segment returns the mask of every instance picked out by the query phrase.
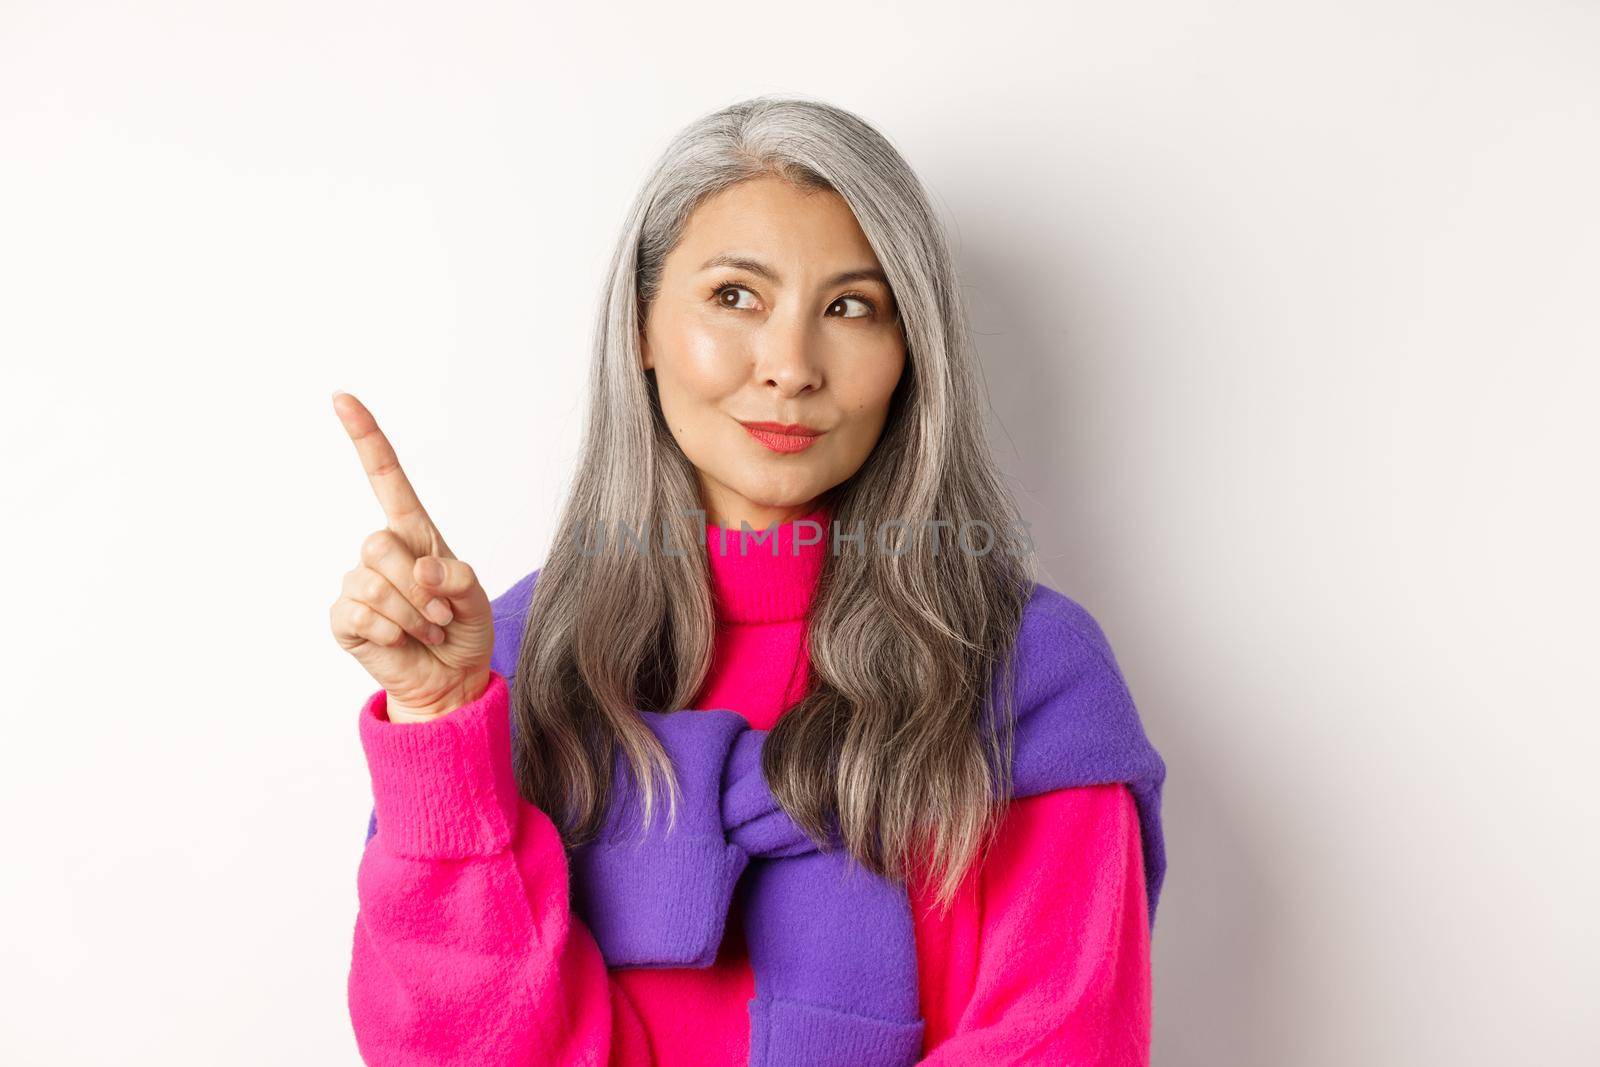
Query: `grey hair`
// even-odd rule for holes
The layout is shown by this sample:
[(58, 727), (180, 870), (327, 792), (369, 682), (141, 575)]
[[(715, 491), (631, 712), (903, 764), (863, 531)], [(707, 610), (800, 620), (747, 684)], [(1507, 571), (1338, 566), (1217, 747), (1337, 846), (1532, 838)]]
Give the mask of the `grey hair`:
[[(658, 531), (675, 546), (705, 545), (697, 477), (662, 416), (653, 373), (642, 369), (640, 334), (668, 257), (697, 206), (724, 189), (759, 176), (776, 176), (807, 189), (832, 190), (848, 204), (887, 275), (908, 355), (882, 435), (860, 471), (825, 495), (834, 521), (847, 531), (903, 520), (908, 533), (894, 552), (829, 552), (807, 619), (811, 682), (803, 699), (784, 713), (764, 743), (763, 773), (784, 810), (820, 844), (835, 823), (849, 852), (867, 869), (896, 881), (924, 877), (947, 908), (969, 868), (991, 844), (1011, 792), (1014, 672), (1003, 671), (1036, 577), (1031, 553), (953, 551), (925, 536), (980, 521), (999, 531), (1023, 525), (985, 439), (986, 401), (947, 237), (919, 179), (887, 139), (863, 119), (833, 105), (794, 96), (761, 96), (725, 107), (690, 124), (670, 142), (630, 208), (609, 267), (596, 329), (582, 452), (557, 526), (557, 539), (535, 584), (512, 686), (518, 738), (514, 769), (522, 796), (552, 816), (569, 847), (592, 839), (603, 823), (618, 748), (640, 791), (647, 823), (660, 779), (672, 821), (681, 798), (668, 755), (635, 712), (689, 708), (711, 667), (716, 624), (706, 554), (587, 549), (568, 532), (583, 529)], [(985, 715), (1002, 674), (1005, 710)]]

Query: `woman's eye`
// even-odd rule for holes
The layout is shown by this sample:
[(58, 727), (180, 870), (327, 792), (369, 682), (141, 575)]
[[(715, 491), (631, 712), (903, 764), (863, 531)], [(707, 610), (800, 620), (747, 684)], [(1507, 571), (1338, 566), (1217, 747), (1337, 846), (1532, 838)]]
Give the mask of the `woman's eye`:
[(862, 312), (840, 316), (849, 318), (870, 316), (875, 310), (871, 302), (860, 297), (850, 296), (844, 296), (835, 301), (832, 307), (839, 307), (852, 302), (866, 309)]
[(721, 306), (733, 309), (748, 309), (750, 305), (740, 302), (736, 296), (730, 303), (729, 294), (745, 293), (753, 296), (750, 290), (740, 285), (727, 284), (718, 287), (713, 296)]

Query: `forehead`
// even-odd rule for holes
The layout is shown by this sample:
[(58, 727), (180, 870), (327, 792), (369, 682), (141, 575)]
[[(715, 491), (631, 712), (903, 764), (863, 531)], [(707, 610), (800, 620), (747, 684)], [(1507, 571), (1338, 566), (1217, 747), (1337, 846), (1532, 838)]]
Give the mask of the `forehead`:
[(881, 266), (847, 202), (831, 189), (803, 189), (776, 177), (764, 176), (739, 183), (708, 198), (693, 211), (679, 243), (670, 258), (677, 270), (695, 273), (707, 259), (725, 253), (742, 254), (774, 264), (786, 277), (792, 272), (825, 274), (861, 266)]

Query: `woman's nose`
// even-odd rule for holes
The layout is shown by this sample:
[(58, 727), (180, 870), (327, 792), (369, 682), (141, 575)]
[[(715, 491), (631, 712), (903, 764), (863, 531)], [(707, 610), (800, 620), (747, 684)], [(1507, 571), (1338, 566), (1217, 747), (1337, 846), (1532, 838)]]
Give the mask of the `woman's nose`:
[(809, 323), (785, 322), (773, 317), (769, 322), (759, 344), (755, 373), (760, 384), (776, 386), (784, 396), (797, 395), (808, 390), (814, 391), (823, 385), (821, 340)]

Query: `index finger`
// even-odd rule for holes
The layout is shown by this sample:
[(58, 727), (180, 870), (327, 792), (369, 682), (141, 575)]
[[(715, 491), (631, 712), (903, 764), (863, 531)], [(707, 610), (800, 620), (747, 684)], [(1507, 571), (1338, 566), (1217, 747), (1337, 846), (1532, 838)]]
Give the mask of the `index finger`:
[(392, 528), (398, 532), (425, 530), (433, 537), (438, 538), (437, 528), (425, 510), (404, 472), (393, 448), (372, 414), (352, 393), (340, 392), (333, 397), (334, 408), (355, 446), (365, 471)]

